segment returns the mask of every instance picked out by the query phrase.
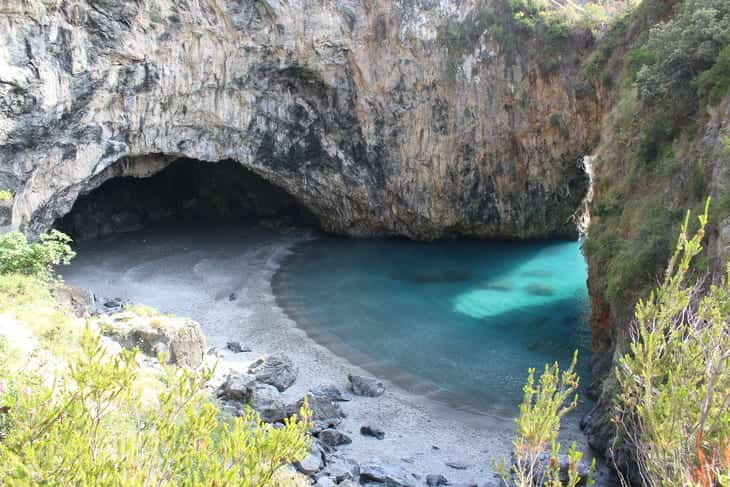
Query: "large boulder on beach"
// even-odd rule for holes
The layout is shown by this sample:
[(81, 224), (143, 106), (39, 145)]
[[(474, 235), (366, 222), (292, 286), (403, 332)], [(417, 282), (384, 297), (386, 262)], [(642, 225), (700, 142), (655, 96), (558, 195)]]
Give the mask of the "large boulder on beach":
[(260, 382), (276, 387), (280, 393), (289, 388), (295, 381), (298, 375), (298, 369), (291, 359), (285, 355), (281, 354), (274, 354), (259, 359), (250, 365), (248, 372), (256, 378)]
[(191, 319), (164, 314), (152, 308), (135, 305), (127, 307), (124, 311), (110, 315), (101, 317), (98, 323), (102, 333), (110, 337), (126, 348), (132, 349), (136, 347), (144, 354), (155, 358), (160, 354), (167, 355), (169, 363), (187, 367), (196, 368), (202, 364), (206, 346), (206, 340), (199, 324)]
[(332, 428), (338, 426), (346, 415), (342, 410), (337, 402), (332, 401), (329, 397), (317, 395), (311, 392), (292, 406), (292, 413), (297, 412), (303, 405), (306, 399), (308, 408), (311, 410), (312, 414), (311, 420), (313, 424), (312, 431), (319, 431), (328, 428)]
[(325, 455), (322, 449), (317, 442), (312, 442), (310, 450), (304, 459), (294, 464), (295, 468), (302, 473), (309, 476), (313, 476), (325, 467)]
[(373, 397), (378, 397), (384, 394), (385, 390), (383, 383), (376, 379), (372, 378), (349, 374), (348, 378), (351, 385), (351, 389), (353, 393), (360, 396)]
[(352, 443), (352, 439), (347, 435), (335, 429), (329, 428), (323, 430), (318, 433), (318, 438), (322, 444), (330, 448), (335, 448), (338, 446)]

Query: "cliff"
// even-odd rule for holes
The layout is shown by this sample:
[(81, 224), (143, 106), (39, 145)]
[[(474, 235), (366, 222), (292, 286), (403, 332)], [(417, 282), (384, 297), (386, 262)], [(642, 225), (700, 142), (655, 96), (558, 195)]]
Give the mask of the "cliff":
[(604, 108), (598, 87), (581, 72), (579, 60), (593, 43), (590, 34), (572, 36), (556, 47), (529, 39), (515, 47), (512, 18), (499, 2), (470, 2), (329, 0), (264, 1), (208, 0), (198, 2), (155, 0), (149, 2), (90, 0), (47, 4), (35, 1), (0, 3), (0, 95), (0, 185), (15, 193), (9, 227), (36, 234), (69, 211), (77, 197), (117, 174), (150, 175), (175, 158), (184, 157), (213, 162), (232, 158), (292, 195), (319, 219), (324, 230), (352, 236), (404, 236), (421, 239), (457, 236), (512, 238), (569, 237), (577, 235), (572, 218), (586, 191), (587, 180), (580, 162), (596, 143)]

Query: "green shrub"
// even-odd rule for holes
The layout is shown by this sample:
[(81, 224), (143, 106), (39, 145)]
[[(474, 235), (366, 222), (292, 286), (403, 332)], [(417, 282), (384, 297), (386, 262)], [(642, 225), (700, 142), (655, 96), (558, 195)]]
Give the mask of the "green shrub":
[(708, 211), (706, 205), (704, 214), (700, 218), (700, 228), (692, 238), (688, 237), (689, 212), (683, 224), (675, 252), (668, 265), (663, 282), (646, 300), (640, 300), (635, 309), (635, 324), (628, 350), (620, 359), (616, 372), (620, 388), (617, 400), (617, 422), (625, 439), (636, 453), (641, 476), (649, 486), (674, 486), (679, 485), (702, 486), (727, 485), (730, 480), (730, 337), (730, 280), (712, 286), (703, 298), (698, 298), (699, 285), (687, 283), (693, 259), (701, 252)]
[(707, 98), (710, 103), (715, 104), (719, 103), (727, 92), (730, 90), (730, 43), (721, 50), (716, 62), (713, 67), (701, 74), (697, 80), (697, 85), (698, 93), (701, 98)]
[[(562, 417), (576, 407), (578, 399), (576, 392), (579, 380), (575, 370), (578, 354), (576, 350), (571, 364), (568, 369), (561, 372), (557, 363), (546, 365), (536, 385), (534, 369), (529, 369), (527, 382), (523, 388), (524, 395), (516, 421), (518, 429), (516, 437), (513, 442), (513, 451), (514, 455), (512, 467), (507, 469), (505, 459), (495, 466), (506, 486), (514, 484), (518, 487), (532, 487), (536, 485), (545, 485), (553, 487), (562, 487), (558, 457), (561, 449), (557, 440)], [(582, 458), (582, 453), (578, 451), (574, 441), (568, 452), (569, 465), (567, 486), (574, 487), (581, 481), (578, 475), (578, 465)], [(588, 480), (588, 485), (593, 483), (592, 474)]]
[(11, 201), (13, 197), (12, 193), (9, 191), (4, 189), (0, 189), (0, 203), (7, 202)]
[(46, 278), (50, 277), (56, 265), (68, 265), (75, 255), (70, 246), (72, 240), (66, 235), (56, 230), (52, 230), (48, 233), (42, 234), (37, 242), (29, 242), (22, 233), (15, 231), (0, 236), (0, 274), (10, 274), (15, 273), (36, 276)]
[(126, 351), (111, 357), (101, 345), (99, 337), (87, 329), (81, 340), (81, 352), (69, 365), (68, 370), (51, 385), (32, 376), (15, 374), (0, 378), (0, 402), (4, 437), (0, 444), (0, 484), (19, 486), (53, 485), (96, 486), (222, 486), (263, 487), (283, 484), (273, 476), (282, 466), (302, 459), (308, 450), (309, 411), (303, 406), (298, 418), (292, 415), (281, 429), (262, 423), (253, 410), (231, 421), (222, 420), (220, 411), (201, 389), (211, 376), (212, 371), (197, 372), (165, 366), (163, 380), (164, 386), (156, 402), (147, 405), (138, 397), (133, 386), (140, 374), (136, 360), (136, 352)]

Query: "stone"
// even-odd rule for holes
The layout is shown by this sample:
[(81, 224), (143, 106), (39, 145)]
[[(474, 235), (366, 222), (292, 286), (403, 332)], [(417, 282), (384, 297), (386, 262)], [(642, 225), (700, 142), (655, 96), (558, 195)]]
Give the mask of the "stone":
[(385, 390), (383, 383), (374, 378), (370, 378), (350, 374), (348, 378), (350, 382), (352, 391), (355, 395), (370, 397), (378, 397), (384, 394)]
[(378, 428), (366, 425), (361, 427), (360, 431), (362, 435), (367, 436), (373, 437), (379, 440), (383, 440), (385, 436), (385, 432)]
[(64, 283), (54, 283), (51, 287), (51, 292), (55, 300), (68, 309), (77, 317), (87, 317), (93, 314), (95, 309), (95, 297), (91, 292), (81, 288)]
[(318, 439), (326, 446), (331, 448), (335, 448), (339, 446), (352, 443), (352, 439), (347, 435), (335, 429), (324, 429), (318, 433)]
[(243, 347), (240, 343), (240, 342), (233, 341), (231, 342), (227, 342), (226, 344), (226, 348), (231, 351), (235, 353), (251, 352), (251, 349), (247, 347)]
[(255, 386), (251, 396), (250, 405), (260, 416), (263, 422), (274, 423), (282, 422), (291, 415), (291, 410), (283, 401), (279, 392), (276, 388), (270, 385), (258, 383)]
[(447, 467), (457, 470), (466, 470), (471, 467), (469, 465), (462, 462), (452, 461), (450, 461), (445, 463)]
[(248, 374), (242, 373), (230, 372), (224, 382), (220, 387), (218, 391), (218, 396), (224, 400), (235, 401), (243, 403), (249, 402), (256, 386), (256, 378)]
[(311, 421), (313, 422), (312, 432), (322, 431), (321, 430), (338, 426), (346, 415), (337, 403), (324, 396), (315, 395), (310, 393), (291, 407), (290, 411), (295, 414), (303, 405), (306, 397), (307, 404), (312, 413)]
[(326, 476), (320, 476), (317, 480), (315, 484), (316, 486), (321, 487), (333, 487), (336, 485), (334, 480), (330, 477)]
[(448, 484), (448, 480), (444, 475), (440, 474), (429, 474), (426, 478), (426, 482), (428, 486), (433, 487), (443, 486)]
[(331, 385), (319, 385), (310, 389), (310, 393), (315, 396), (319, 396), (324, 397), (332, 401), (341, 402), (345, 402), (350, 400), (343, 396), (341, 391), (335, 386)]
[(235, 301), (237, 298), (238, 297), (236, 293), (235, 292), (230, 294), (229, 295), (228, 297), (229, 301)]
[(191, 319), (162, 314), (151, 308), (130, 309), (121, 312), (99, 318), (99, 326), (103, 333), (120, 343), (123, 347), (131, 349), (137, 347), (147, 356), (155, 357), (160, 353), (167, 354), (169, 363), (193, 368), (197, 368), (202, 364), (205, 353), (206, 341), (199, 324)]
[(411, 475), (398, 467), (384, 464), (379, 461), (371, 461), (360, 464), (360, 476), (361, 482), (373, 482), (383, 484), (389, 487), (414, 487), (415, 483), (411, 479)]
[(274, 386), (281, 392), (290, 387), (296, 380), (298, 373), (298, 369), (289, 357), (282, 354), (275, 354), (257, 360), (250, 366), (248, 372), (256, 377), (258, 381)]
[(319, 472), (325, 465), (325, 458), (324, 453), (317, 443), (313, 442), (307, 455), (303, 460), (294, 464), (294, 465), (297, 470), (305, 475), (312, 476)]

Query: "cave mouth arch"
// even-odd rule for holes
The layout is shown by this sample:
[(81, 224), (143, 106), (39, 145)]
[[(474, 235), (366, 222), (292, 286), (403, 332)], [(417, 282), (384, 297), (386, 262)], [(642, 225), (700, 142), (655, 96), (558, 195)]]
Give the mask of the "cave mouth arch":
[(284, 189), (271, 183), (234, 160), (208, 162), (187, 158), (180, 158), (174, 160), (161, 170), (145, 177), (125, 175), (113, 177), (94, 188), (79, 195), (69, 212), (56, 220), (53, 226), (77, 240), (90, 240), (138, 230), (154, 224), (177, 223), (223, 223), (277, 227), (301, 226), (320, 228), (318, 219), (301, 203)]

